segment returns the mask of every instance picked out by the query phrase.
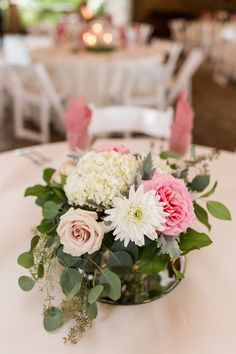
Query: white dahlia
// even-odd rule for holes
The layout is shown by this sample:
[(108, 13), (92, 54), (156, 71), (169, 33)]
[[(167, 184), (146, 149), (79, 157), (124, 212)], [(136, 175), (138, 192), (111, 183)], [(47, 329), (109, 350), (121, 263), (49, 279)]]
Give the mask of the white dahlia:
[(92, 151), (83, 155), (76, 166), (67, 178), (64, 188), (67, 197), (70, 204), (84, 206), (84, 205), (93, 207), (96, 206), (107, 208), (112, 206), (112, 200), (117, 196), (127, 192), (131, 184), (133, 184), (139, 172), (139, 163), (133, 154), (120, 154), (116, 152), (103, 152), (99, 153)]
[(110, 214), (104, 218), (104, 221), (110, 223), (109, 228), (110, 230), (114, 230), (115, 240), (119, 240), (123, 241), (126, 248), (130, 240), (139, 246), (144, 246), (145, 242), (145, 235), (152, 240), (156, 240), (158, 236), (156, 230), (164, 231), (165, 218), (168, 214), (163, 211), (163, 203), (159, 201), (160, 197), (152, 190), (145, 193), (141, 184), (135, 192), (134, 186), (131, 186), (128, 198), (122, 197), (118, 197), (113, 200), (114, 208), (106, 210), (106, 214)]

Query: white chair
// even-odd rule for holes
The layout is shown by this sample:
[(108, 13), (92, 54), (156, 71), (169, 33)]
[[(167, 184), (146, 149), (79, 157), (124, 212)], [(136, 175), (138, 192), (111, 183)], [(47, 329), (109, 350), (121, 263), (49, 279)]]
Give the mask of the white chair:
[[(51, 108), (54, 108), (58, 118), (54, 125), (61, 133), (63, 130), (63, 124), (64, 110), (61, 102), (66, 98), (66, 93), (55, 89), (47, 72), (42, 64), (32, 64), (30, 55), (24, 39), (19, 36), (9, 37), (4, 44), (4, 57), (6, 64), (8, 79), (4, 84), (5, 88), (11, 96), (13, 101), (14, 121), (14, 132), (17, 137), (27, 139), (44, 143), (49, 141), (50, 135), (50, 118)], [(33, 120), (38, 124), (39, 132), (25, 126), (25, 113), (30, 111), (30, 118), (33, 118), (38, 108), (39, 114), (37, 118)]]
[(195, 73), (203, 61), (204, 59), (204, 55), (201, 49), (193, 49), (188, 55), (181, 67), (176, 76), (170, 83), (167, 89), (166, 98), (166, 104), (169, 105), (174, 103), (174, 102), (178, 97), (182, 90), (188, 90), (189, 95), (188, 95), (190, 102), (192, 98), (192, 78)]
[[(165, 98), (166, 92), (166, 88), (173, 76), (177, 62), (183, 47), (182, 43), (167, 43), (164, 47), (162, 41), (155, 41), (153, 47), (163, 46), (162, 53), (167, 55), (167, 61), (163, 63), (147, 60), (149, 59), (143, 59), (143, 63), (141, 66), (137, 60), (135, 67), (130, 67), (127, 73), (125, 83), (123, 88), (123, 96), (122, 103), (129, 105), (136, 105), (156, 107), (160, 109), (166, 108), (166, 103)], [(138, 84), (146, 82), (146, 87), (142, 90), (137, 90)]]
[(114, 133), (121, 133), (126, 136), (134, 132), (148, 135), (154, 137), (164, 139), (169, 139), (171, 126), (173, 119), (173, 110), (171, 107), (165, 111), (159, 111), (155, 109), (144, 108), (128, 106), (109, 106), (102, 108), (94, 108), (91, 124), (89, 128), (90, 137), (94, 137), (100, 135), (108, 135)]

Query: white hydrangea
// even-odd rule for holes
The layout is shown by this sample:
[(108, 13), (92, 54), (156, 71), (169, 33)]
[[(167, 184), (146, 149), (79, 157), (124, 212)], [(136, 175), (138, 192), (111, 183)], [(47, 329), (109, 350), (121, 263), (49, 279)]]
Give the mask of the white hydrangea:
[(170, 166), (168, 165), (167, 160), (163, 159), (162, 160), (158, 154), (152, 154), (153, 162), (153, 167), (160, 173), (166, 173), (171, 174), (172, 170)]
[(105, 208), (111, 206), (114, 197), (126, 192), (131, 184), (133, 184), (136, 177), (139, 172), (139, 163), (133, 154), (120, 154), (116, 152), (105, 152), (99, 153), (92, 151), (83, 155), (74, 169), (67, 178), (64, 188), (66, 195), (70, 204), (83, 206), (85, 205), (89, 206), (100, 205)]

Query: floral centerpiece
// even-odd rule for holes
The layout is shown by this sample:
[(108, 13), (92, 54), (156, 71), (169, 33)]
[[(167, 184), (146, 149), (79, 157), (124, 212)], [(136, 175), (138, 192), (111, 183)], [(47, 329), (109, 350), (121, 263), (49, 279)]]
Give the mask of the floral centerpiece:
[[(57, 170), (50, 168), (45, 169), (43, 174), (44, 184), (27, 188), (24, 196), (35, 196), (37, 205), (42, 208), (43, 219), (34, 232), (29, 251), (22, 253), (18, 258), (18, 263), (29, 270), (30, 276), (21, 276), (18, 282), (23, 291), (30, 291), (37, 282), (45, 296), (43, 325), (47, 331), (52, 331), (62, 326), (65, 319), (71, 318), (74, 322), (65, 340), (75, 344), (97, 315), (97, 301), (125, 304), (143, 303), (169, 292), (184, 276), (184, 255), (213, 243), (206, 233), (196, 231), (193, 227), (198, 219), (210, 232), (211, 227), (209, 221), (208, 213), (217, 218), (225, 220), (231, 220), (230, 211), (220, 202), (207, 200), (215, 191), (217, 182), (209, 189), (210, 177), (207, 163), (218, 155), (215, 151), (208, 155), (196, 156), (194, 148), (189, 159), (184, 161), (173, 153), (162, 151), (159, 155), (150, 153), (146, 155), (133, 154), (125, 147), (118, 145), (109, 145), (78, 155), (74, 155)], [(62, 297), (60, 301), (55, 298), (55, 293), (61, 293)]]

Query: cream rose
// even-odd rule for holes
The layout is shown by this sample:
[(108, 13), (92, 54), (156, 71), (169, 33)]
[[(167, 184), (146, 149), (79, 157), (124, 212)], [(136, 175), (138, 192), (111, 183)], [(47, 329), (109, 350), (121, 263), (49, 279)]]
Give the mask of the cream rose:
[(76, 166), (76, 162), (72, 160), (68, 160), (70, 161), (63, 162), (60, 167), (56, 170), (52, 176), (52, 181), (59, 184), (62, 182), (62, 175), (67, 177), (72, 171), (75, 167)]
[(57, 232), (60, 238), (60, 242), (64, 247), (64, 252), (72, 255), (73, 256), (80, 256), (86, 253), (91, 254), (100, 249), (104, 233), (104, 226), (103, 222), (97, 222), (97, 213), (80, 209), (75, 209), (71, 207), (65, 214), (61, 216), (59, 226), (58, 224)]

